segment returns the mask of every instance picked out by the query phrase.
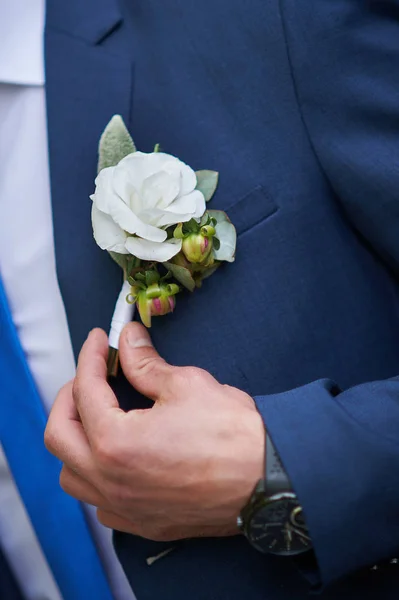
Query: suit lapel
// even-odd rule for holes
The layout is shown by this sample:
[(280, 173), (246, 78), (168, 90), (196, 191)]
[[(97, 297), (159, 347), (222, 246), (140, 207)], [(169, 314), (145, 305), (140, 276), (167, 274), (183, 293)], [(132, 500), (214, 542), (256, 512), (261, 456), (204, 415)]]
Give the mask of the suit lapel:
[(61, 291), (65, 304), (74, 350), (76, 356), (90, 328), (97, 326), (107, 329), (121, 281), (120, 269), (94, 243), (90, 220), (91, 202), (88, 196), (93, 192), (96, 169), (98, 140), (104, 127), (113, 114), (120, 113), (129, 124), (132, 78), (132, 65), (121, 44), (113, 43), (114, 54), (105, 49), (101, 42), (110, 36), (119, 36), (115, 31), (122, 21), (114, 0), (68, 0), (48, 0), (45, 41), (47, 109), (52, 203), (57, 272)]

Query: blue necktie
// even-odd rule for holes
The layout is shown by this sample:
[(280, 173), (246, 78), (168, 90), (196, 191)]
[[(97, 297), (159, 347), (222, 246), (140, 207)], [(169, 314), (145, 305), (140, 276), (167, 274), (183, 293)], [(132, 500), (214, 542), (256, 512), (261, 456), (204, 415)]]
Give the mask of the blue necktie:
[(60, 463), (44, 448), (43, 438), (46, 416), (17, 335), (10, 313), (5, 292), (0, 279), (0, 438), (11, 470), (42, 548), (64, 600), (112, 600), (112, 595), (95, 546), (79, 502), (66, 495), (59, 486)]

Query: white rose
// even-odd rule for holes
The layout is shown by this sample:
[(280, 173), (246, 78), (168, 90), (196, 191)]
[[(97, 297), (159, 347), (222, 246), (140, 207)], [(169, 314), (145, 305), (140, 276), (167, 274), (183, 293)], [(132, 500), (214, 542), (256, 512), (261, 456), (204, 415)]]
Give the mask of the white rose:
[(98, 245), (103, 249), (124, 254), (131, 254), (142, 260), (162, 262), (169, 260), (180, 251), (182, 241), (174, 239), (167, 240), (166, 227), (195, 218), (199, 218), (205, 213), (205, 200), (203, 194), (196, 189), (197, 179), (194, 170), (175, 157), (164, 153), (149, 153), (135, 152), (125, 157), (115, 166), (102, 169), (95, 181), (96, 186), (95, 193), (90, 197), (93, 201), (92, 212), (92, 221), (94, 237)]

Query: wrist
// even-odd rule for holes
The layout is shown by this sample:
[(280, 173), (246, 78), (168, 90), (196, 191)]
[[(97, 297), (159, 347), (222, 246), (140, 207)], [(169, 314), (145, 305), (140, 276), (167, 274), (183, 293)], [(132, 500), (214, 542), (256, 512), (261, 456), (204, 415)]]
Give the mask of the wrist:
[(259, 480), (264, 478), (265, 474), (265, 465), (266, 433), (264, 424), (261, 416), (256, 409), (248, 420), (249, 436), (248, 445), (246, 451), (246, 472), (242, 487), (241, 502), (240, 511), (246, 503), (247, 503)]
[(238, 534), (237, 519), (241, 511), (248, 501), (258, 481), (264, 478), (264, 464), (266, 437), (263, 420), (252, 398), (243, 392), (234, 389), (228, 410), (220, 415), (221, 423), (217, 425), (218, 433), (218, 441), (213, 450), (211, 481), (212, 490), (209, 495), (214, 497), (219, 507), (220, 518), (223, 523), (223, 535), (233, 535)]

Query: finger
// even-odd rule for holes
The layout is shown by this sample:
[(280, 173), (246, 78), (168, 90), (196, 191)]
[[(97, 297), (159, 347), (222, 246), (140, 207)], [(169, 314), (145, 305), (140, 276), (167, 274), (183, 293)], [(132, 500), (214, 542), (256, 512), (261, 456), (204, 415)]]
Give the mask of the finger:
[(121, 365), (124, 373), (128, 380), (135, 389), (152, 400), (159, 400), (167, 387), (166, 385), (171, 373), (175, 368), (164, 361), (152, 345), (151, 339), (145, 327), (137, 323), (128, 323), (122, 332), (119, 343), (119, 353)]
[(77, 409), (83, 424), (84, 429), (90, 442), (93, 437), (100, 435), (104, 425), (111, 425), (112, 421), (124, 414), (120, 408), (116, 397), (106, 380), (107, 372), (108, 340), (105, 332), (99, 329), (95, 329), (89, 335), (80, 352), (76, 376), (73, 389), (73, 394)]
[(67, 494), (77, 499), (78, 500), (97, 507), (108, 508), (108, 502), (95, 486), (86, 480), (71, 469), (64, 465), (61, 471), (60, 478), (60, 486)]
[(72, 381), (61, 389), (55, 401), (49, 417), (44, 436), (44, 443), (49, 451), (69, 467), (82, 474), (86, 474), (92, 470), (94, 464), (90, 446), (76, 410), (72, 394)]
[(121, 517), (110, 511), (99, 508), (97, 511), (97, 518), (100, 523), (106, 527), (115, 530), (135, 535), (137, 535), (137, 529), (133, 523)]

